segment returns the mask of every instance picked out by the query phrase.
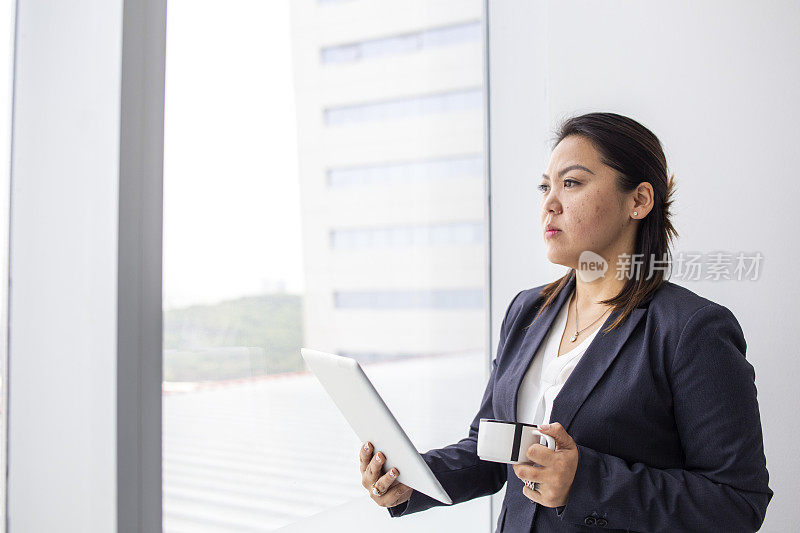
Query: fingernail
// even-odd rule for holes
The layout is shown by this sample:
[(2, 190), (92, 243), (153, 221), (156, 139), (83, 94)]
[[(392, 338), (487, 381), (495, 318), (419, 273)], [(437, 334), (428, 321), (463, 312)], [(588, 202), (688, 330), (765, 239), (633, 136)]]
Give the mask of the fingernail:
[(394, 478), (396, 475), (395, 471), (393, 468), (391, 472), (390, 470), (390, 477)]
[(382, 457), (380, 453), (381, 452), (379, 452), (376, 457), (378, 458), (376, 459), (380, 462), (382, 461)]
[(368, 442), (364, 444), (364, 450), (367, 451), (369, 450), (369, 444)]

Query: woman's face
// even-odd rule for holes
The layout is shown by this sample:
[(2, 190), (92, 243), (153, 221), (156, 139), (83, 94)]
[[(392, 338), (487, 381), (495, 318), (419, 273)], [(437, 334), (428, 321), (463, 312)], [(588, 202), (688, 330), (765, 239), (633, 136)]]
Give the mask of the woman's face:
[[(562, 140), (553, 151), (539, 188), (542, 194), (541, 207), (541, 222), (548, 260), (554, 263), (578, 269), (578, 261), (583, 251), (590, 251), (604, 257), (609, 269), (616, 269), (618, 253), (634, 253), (636, 221), (631, 218), (635, 203), (633, 195), (624, 194), (616, 188), (617, 171), (601, 162), (600, 155), (589, 140), (577, 135), (570, 135)], [(553, 233), (545, 231), (548, 224), (561, 230)]]

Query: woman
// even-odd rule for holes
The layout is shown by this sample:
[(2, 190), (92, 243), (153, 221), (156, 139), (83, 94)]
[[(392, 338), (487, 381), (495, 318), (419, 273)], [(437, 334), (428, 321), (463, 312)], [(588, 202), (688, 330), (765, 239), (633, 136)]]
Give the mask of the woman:
[[(587, 531), (589, 526), (625, 531), (758, 531), (774, 491), (769, 488), (753, 367), (745, 360), (746, 343), (738, 321), (730, 310), (665, 279), (670, 243), (677, 234), (669, 218), (675, 179), (668, 177), (665, 157), (657, 136), (636, 121), (613, 113), (593, 113), (568, 119), (560, 129), (542, 184), (541, 219), (549, 261), (571, 268), (565, 276), (549, 284), (519, 292), (510, 303), (501, 327), (499, 346), (482, 402), (465, 440), (422, 455), (455, 504), (497, 492), (508, 483), (496, 531)], [(526, 452), (530, 463), (513, 465), (479, 460), (476, 451), (478, 425), (481, 417), (542, 424), (541, 431), (556, 438), (555, 451), (535, 443)], [(362, 481), (374, 500), (396, 518), (443, 504), (397, 481), (397, 471), (382, 473), (385, 458), (368, 444), (360, 450)]]

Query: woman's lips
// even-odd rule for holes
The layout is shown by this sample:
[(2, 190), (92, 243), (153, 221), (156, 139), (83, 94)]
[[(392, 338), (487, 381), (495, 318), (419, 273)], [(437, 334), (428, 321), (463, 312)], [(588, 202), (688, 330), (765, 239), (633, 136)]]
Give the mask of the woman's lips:
[(550, 238), (558, 235), (562, 233), (562, 231), (560, 230), (547, 230), (545, 233), (545, 237), (548, 238)]

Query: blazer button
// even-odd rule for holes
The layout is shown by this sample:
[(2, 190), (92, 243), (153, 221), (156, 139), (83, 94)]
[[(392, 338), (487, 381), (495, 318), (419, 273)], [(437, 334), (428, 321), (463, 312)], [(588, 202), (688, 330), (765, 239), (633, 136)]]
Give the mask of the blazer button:
[(596, 521), (596, 525), (601, 527), (605, 527), (608, 523), (606, 519), (602, 518), (598, 518)]
[(595, 518), (591, 516), (587, 516), (584, 520), (585, 525), (589, 526), (593, 526), (597, 523), (596, 522)]

